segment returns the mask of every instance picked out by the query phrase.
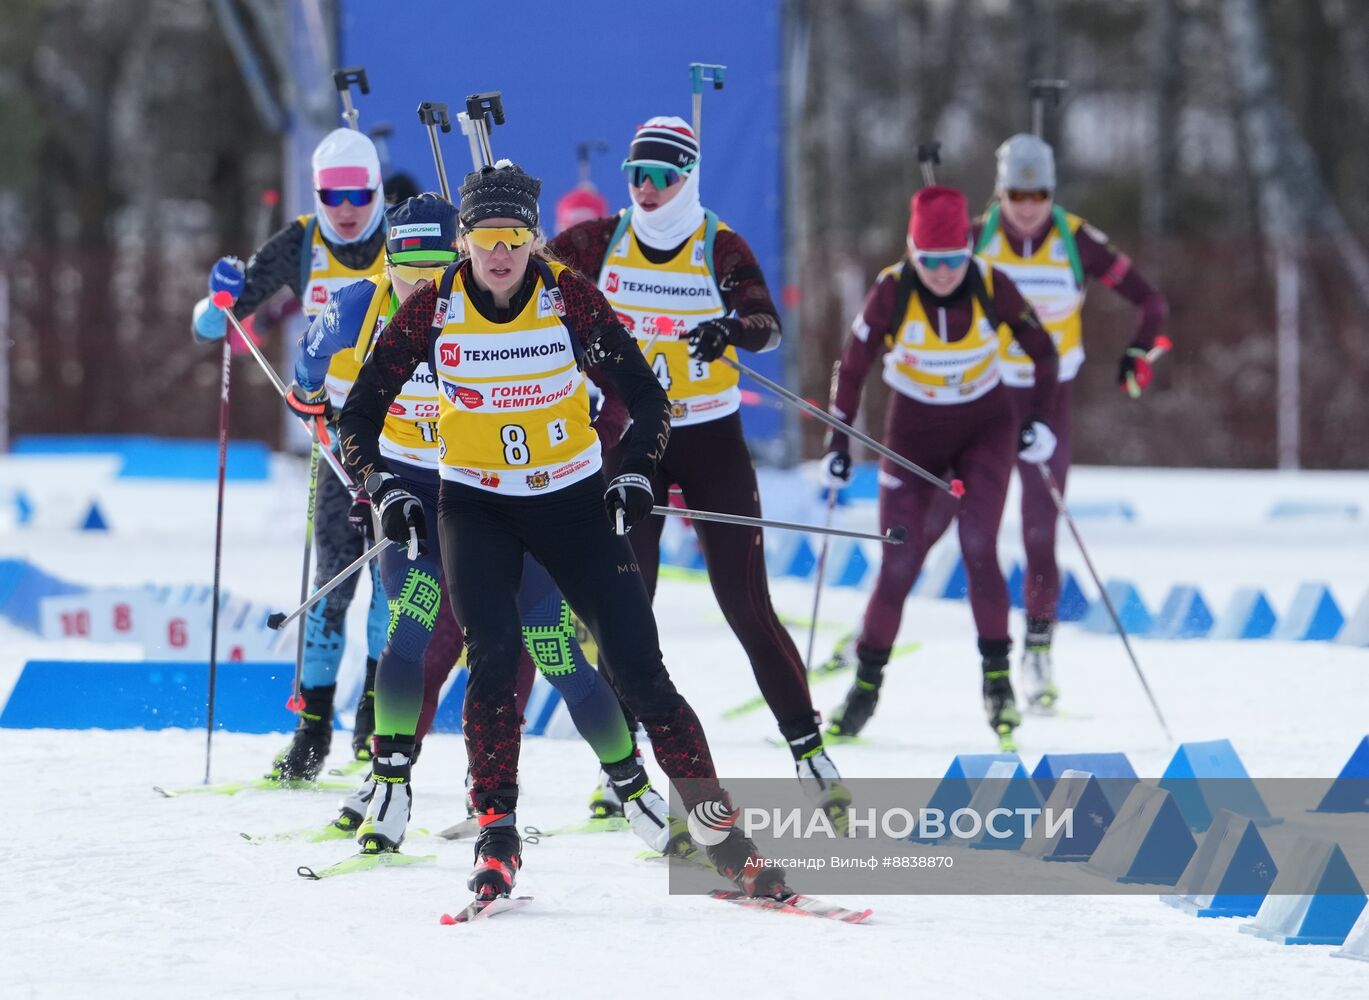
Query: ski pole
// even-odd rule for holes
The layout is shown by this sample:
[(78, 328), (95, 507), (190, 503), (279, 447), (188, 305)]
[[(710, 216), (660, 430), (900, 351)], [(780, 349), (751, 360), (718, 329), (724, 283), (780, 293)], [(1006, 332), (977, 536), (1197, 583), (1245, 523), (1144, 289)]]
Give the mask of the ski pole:
[[(215, 293), (213, 304), (223, 309), (228, 320), (253, 357), (265, 373), (282, 399), (287, 395), (288, 389), (252, 339), (243, 328), (231, 309), (232, 299), (227, 292)], [(324, 445), (321, 455), (347, 490), (355, 496), (357, 489), (351, 478), (329, 446), (330, 440), (326, 432), (315, 424), (315, 430), (320, 433), (320, 437)]]
[(353, 104), (351, 94), (351, 86), (356, 83), (362, 95), (369, 94), (369, 85), (365, 69), (361, 67), (349, 67), (336, 70), (333, 74), (333, 80), (343, 105), (342, 119), (350, 129), (359, 131), (359, 115)]
[(448, 178), (437, 132), (439, 127), (444, 134), (452, 131), (447, 104), (440, 102), (431, 102), (425, 101), (418, 106), (419, 119), (424, 125), (428, 132), (439, 183), (443, 198), (450, 202), (451, 198)]
[(816, 534), (830, 535), (877, 541), (889, 544), (902, 544), (906, 536), (906, 528), (898, 524), (883, 534), (877, 534), (813, 524), (775, 520), (766, 518), (655, 505), (651, 513), (661, 516), (671, 516), (751, 527), (770, 528)]
[(949, 483), (924, 469), (870, 436), (858, 430), (781, 385), (760, 374), (741, 362), (732, 360), (724, 355), (718, 359), (751, 378), (781, 398), (795, 405), (818, 420), (858, 441), (877, 453), (956, 498), (963, 497), (965, 490), (963, 482), (959, 479), (952, 479)]
[(1107, 611), (1120, 637), (1132, 666), (1167, 738), (1173, 743), (1173, 737), (1136, 657), (1125, 629), (1088, 553), (1076, 524), (1064, 500), (1055, 478), (1046, 464), (1041, 462), (1038, 466), (1056, 508), (1065, 521), (1077, 545)]
[(1044, 113), (1047, 106), (1053, 109), (1060, 105), (1062, 93), (1068, 86), (1068, 81), (1061, 79), (1033, 79), (1028, 82), (1028, 89), (1032, 112), (1032, 133), (1039, 138), (1044, 138)]
[[(316, 428), (311, 427), (311, 445), (303, 556), (300, 584), (300, 601), (305, 601), (309, 595), (315, 516), (317, 501), (318, 477), (321, 449)], [(297, 635), (295, 670), (292, 683), (292, 690), (286, 704), (287, 709), (293, 712), (301, 712), (305, 705), (302, 695), (302, 680), (303, 664), (306, 648), (306, 631), (302, 626)]]
[(941, 142), (933, 140), (929, 142), (919, 144), (917, 150), (917, 157), (925, 186), (935, 185), (935, 167), (941, 163), (939, 153)]
[[(386, 537), (377, 542), (354, 561), (344, 568), (333, 578), (311, 594), (295, 609), (287, 614), (279, 612), (271, 613), (266, 622), (268, 628), (278, 631), (293, 621), (386, 549), (395, 543)], [(417, 536), (412, 533), (408, 547), (410, 560), (417, 557)]]
[[(816, 576), (805, 660), (805, 671), (811, 672), (821, 592), (824, 580), (826, 562), (830, 545), (830, 535), (823, 534), (816, 570)], [(828, 484), (823, 526), (830, 528), (838, 491), (836, 486)], [(840, 368), (840, 360), (833, 363), (829, 387), (829, 402), (835, 399)]]
[(701, 147), (702, 94), (706, 82), (712, 83), (714, 90), (723, 90), (726, 65), (701, 63), (690, 63), (690, 69), (692, 96), (692, 125), (696, 142)]
[(224, 512), (227, 446), (228, 441), (232, 346), (229, 338), (225, 336), (222, 350), (221, 389), (219, 412), (217, 490), (217, 503), (211, 613), (211, 643), (208, 664), (207, 725), (204, 785), (210, 784), (214, 721), (220, 608), (221, 565)]

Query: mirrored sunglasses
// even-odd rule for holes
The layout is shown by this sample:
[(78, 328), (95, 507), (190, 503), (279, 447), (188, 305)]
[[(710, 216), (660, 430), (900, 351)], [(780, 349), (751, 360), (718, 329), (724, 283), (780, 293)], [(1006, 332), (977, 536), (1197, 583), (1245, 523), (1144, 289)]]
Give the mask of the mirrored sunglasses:
[(916, 258), (918, 263), (928, 270), (935, 270), (942, 267), (953, 270), (965, 264), (969, 259), (970, 255), (969, 251), (954, 251), (950, 252), (919, 252)]
[(520, 247), (532, 241), (536, 231), (528, 227), (477, 227), (465, 231), (466, 238), (474, 245), (491, 252), (502, 242), (511, 250)]
[(1014, 203), (1025, 202), (1043, 203), (1051, 199), (1053, 193), (1049, 190), (1008, 190), (1007, 195), (1009, 200)]
[(322, 203), (329, 207), (338, 207), (346, 202), (358, 207), (363, 207), (372, 203), (376, 193), (373, 189), (322, 189), (317, 192)]

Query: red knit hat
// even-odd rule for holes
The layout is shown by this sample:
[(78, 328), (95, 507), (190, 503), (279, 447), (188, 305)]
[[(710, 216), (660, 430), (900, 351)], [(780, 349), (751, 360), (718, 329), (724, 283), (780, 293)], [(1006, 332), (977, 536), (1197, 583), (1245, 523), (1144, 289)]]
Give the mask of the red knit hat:
[(591, 187), (580, 186), (573, 189), (562, 197), (556, 204), (555, 218), (557, 233), (562, 232), (581, 222), (610, 215), (609, 206), (603, 195)]
[(909, 242), (921, 251), (959, 250), (969, 246), (971, 229), (966, 197), (956, 189), (945, 186), (927, 186), (915, 193), (910, 202)]

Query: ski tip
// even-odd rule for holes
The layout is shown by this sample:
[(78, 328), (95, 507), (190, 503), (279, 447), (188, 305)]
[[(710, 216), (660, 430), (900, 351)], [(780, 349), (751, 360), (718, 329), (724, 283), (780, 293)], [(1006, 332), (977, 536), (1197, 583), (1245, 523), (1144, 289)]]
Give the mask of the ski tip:
[(458, 923), (456, 917), (448, 913), (443, 913), (440, 918), (439, 923), (444, 926), (450, 926)]
[(170, 798), (174, 797), (174, 793), (168, 791), (160, 786), (151, 786), (154, 792), (165, 798)]
[(306, 866), (299, 866), (297, 869), (297, 875), (308, 880), (320, 880), (321, 876), (312, 869)]

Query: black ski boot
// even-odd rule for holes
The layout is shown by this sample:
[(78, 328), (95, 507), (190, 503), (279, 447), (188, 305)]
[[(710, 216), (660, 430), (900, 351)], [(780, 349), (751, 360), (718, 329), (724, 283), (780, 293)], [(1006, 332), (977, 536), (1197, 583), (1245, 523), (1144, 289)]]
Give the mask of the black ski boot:
[(990, 726), (998, 736), (1001, 752), (1016, 752), (1016, 746), (1013, 731), (1021, 724), (1022, 718), (1016, 705), (1014, 692), (1011, 684), (1008, 654), (1010, 647), (1010, 640), (979, 640), (979, 647), (982, 655), (983, 691), (984, 704)]
[(851, 738), (858, 735), (872, 717), (877, 704), (885, 666), (889, 659), (891, 650), (873, 650), (857, 645), (856, 650), (857, 661), (856, 678), (846, 697), (844, 703), (832, 712), (827, 731), (830, 736)]
[(468, 888), (476, 894), (477, 900), (487, 900), (509, 895), (514, 885), (521, 863), (521, 839), (517, 831), (515, 811), (517, 794), (517, 788), (508, 788), (487, 792), (473, 792), (471, 797), (480, 823), (480, 831), (475, 844), (475, 865), (468, 879)]
[(305, 704), (300, 712), (299, 721), (290, 743), (273, 761), (272, 770), (266, 777), (280, 782), (313, 781), (317, 779), (330, 748), (333, 725), (333, 704), (336, 685), (300, 689)]
[(784, 899), (793, 894), (785, 884), (783, 869), (761, 856), (752, 841), (734, 825), (739, 815), (722, 799), (697, 804), (689, 813), (689, 830), (696, 843), (702, 844), (709, 859), (719, 874), (733, 883), (747, 896)]
[(375, 659), (367, 658), (365, 676), (361, 694), (357, 704), (352, 740), (353, 757), (357, 760), (370, 760), (372, 756), (371, 739), (374, 731), (375, 717), (374, 707), (375, 683), (377, 664)]

